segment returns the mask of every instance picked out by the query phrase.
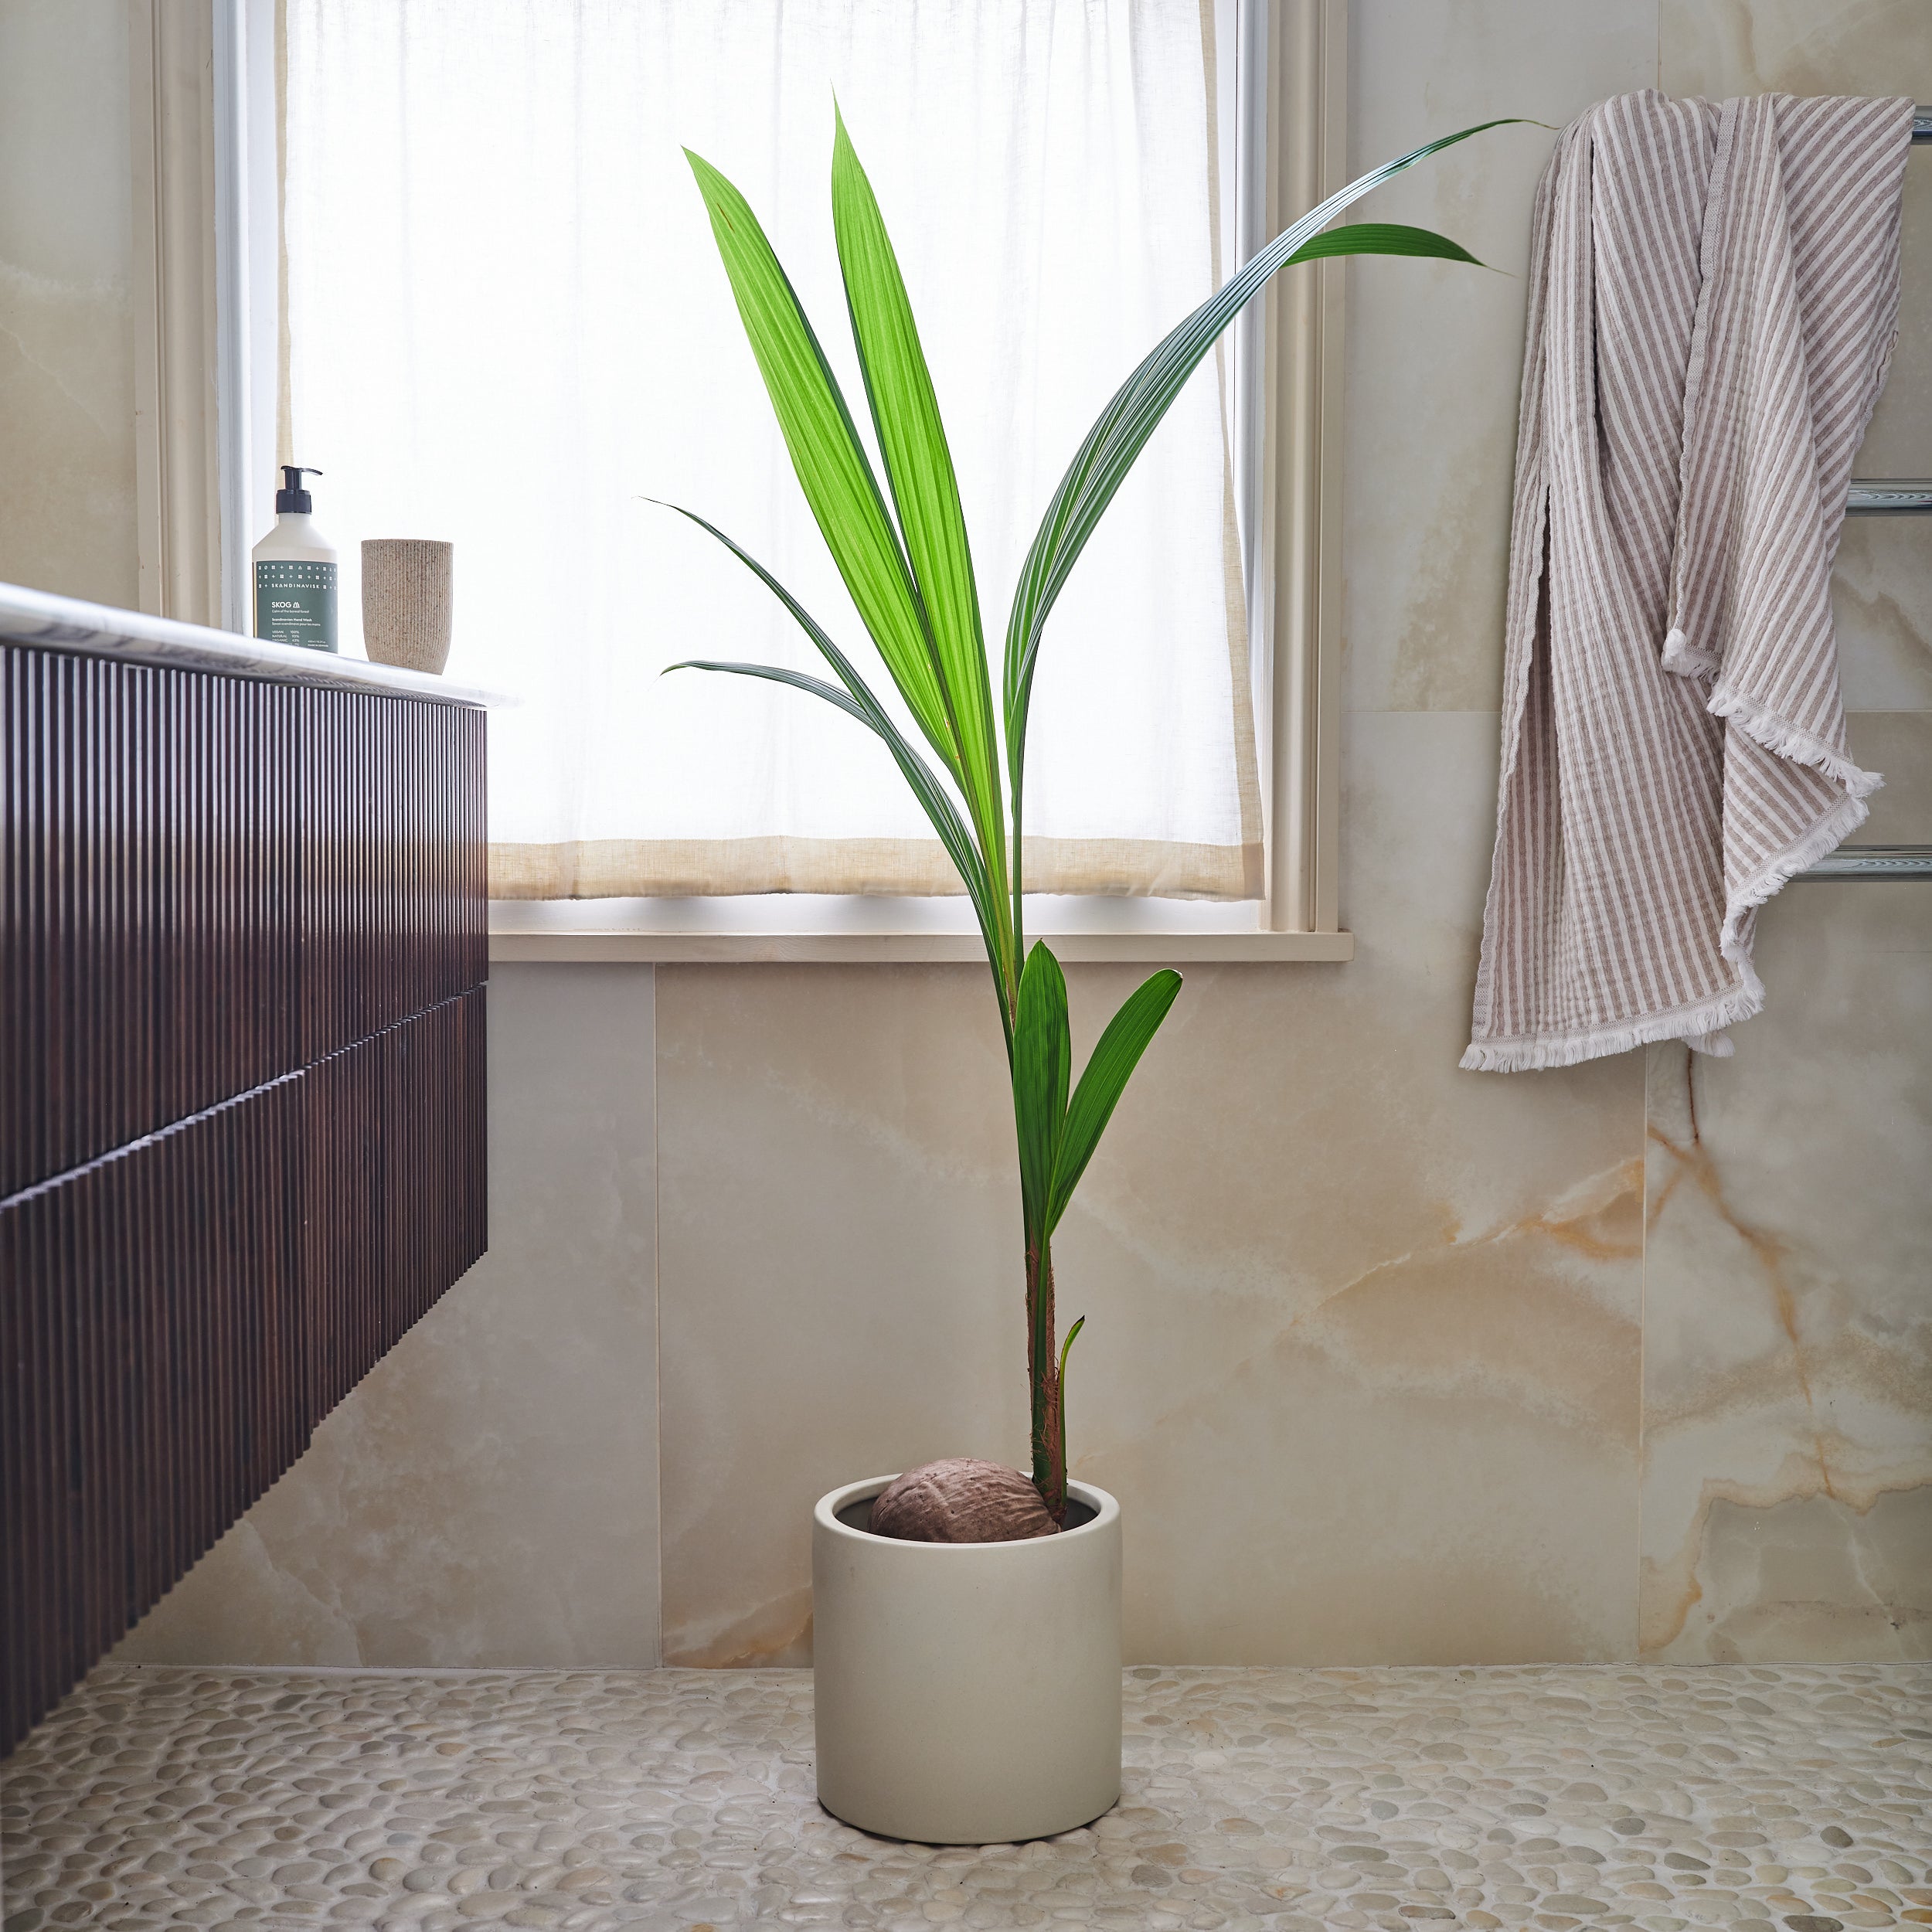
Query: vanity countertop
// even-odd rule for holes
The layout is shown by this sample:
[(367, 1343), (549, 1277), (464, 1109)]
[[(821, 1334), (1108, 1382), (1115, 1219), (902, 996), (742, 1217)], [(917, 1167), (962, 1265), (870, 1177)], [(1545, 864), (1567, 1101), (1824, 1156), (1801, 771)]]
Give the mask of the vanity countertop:
[(254, 680), (348, 689), (452, 704), (496, 709), (516, 704), (515, 698), (447, 682), (440, 677), (257, 638), (0, 583), (0, 641), (135, 663), (210, 672)]

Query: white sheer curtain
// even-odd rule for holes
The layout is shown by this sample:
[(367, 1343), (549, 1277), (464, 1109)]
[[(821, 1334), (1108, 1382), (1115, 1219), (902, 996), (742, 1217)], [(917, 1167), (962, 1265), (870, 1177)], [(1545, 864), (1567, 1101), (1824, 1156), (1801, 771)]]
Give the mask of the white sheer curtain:
[[(662, 668), (694, 655), (823, 668), (781, 606), (710, 538), (649, 498), (690, 505), (757, 555), (868, 668), (877, 663), (801, 498), (742, 332), (681, 145), (703, 154), (747, 194), (864, 421), (831, 228), (828, 189), (834, 88), (900, 252), (956, 457), (995, 665), (1013, 580), (1038, 519), (1091, 418), (1138, 359), (1219, 280), (1213, 0), (287, 0), (285, 174), (287, 459), (320, 466), (317, 519), (343, 549), (345, 644), (356, 648), (355, 544), (364, 536), (438, 536), (456, 543), (456, 640), (448, 674), (522, 697), (492, 723), (492, 893), (539, 898), (796, 890), (927, 893), (956, 889), (949, 866), (878, 741), (818, 701), (766, 683)], [(1027, 879), (1040, 890), (1250, 897), (1260, 889), (1260, 818), (1221, 367), (1211, 359), (1170, 414), (1075, 573), (1049, 628), (1030, 728)]]

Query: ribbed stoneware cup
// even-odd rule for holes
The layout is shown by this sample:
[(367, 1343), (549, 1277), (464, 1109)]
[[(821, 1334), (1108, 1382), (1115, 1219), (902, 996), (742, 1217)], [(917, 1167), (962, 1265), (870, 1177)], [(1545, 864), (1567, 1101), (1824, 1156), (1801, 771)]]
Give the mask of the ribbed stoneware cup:
[(1094, 1512), (1080, 1526), (1035, 1540), (985, 1544), (915, 1543), (873, 1536), (840, 1516), (878, 1495), (892, 1478), (883, 1476), (832, 1492), (815, 1505), (813, 1537), (815, 1711), (818, 1799), (834, 1815), (869, 1833), (933, 1844), (989, 1844), (1048, 1836), (1088, 1823), (1118, 1801), (1121, 1762), (1121, 1537), (1119, 1505), (1107, 1492), (1070, 1482), (1069, 1495)]
[(366, 539), (362, 544), (362, 592), (364, 641), (368, 656), (372, 662), (434, 674), (443, 672), (451, 648), (453, 605), (453, 544), (430, 539)]

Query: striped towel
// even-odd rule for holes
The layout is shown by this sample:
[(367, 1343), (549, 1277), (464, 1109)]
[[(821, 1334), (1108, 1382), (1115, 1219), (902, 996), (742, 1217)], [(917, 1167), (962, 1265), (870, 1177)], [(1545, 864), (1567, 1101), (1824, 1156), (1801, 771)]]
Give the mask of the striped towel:
[(1764, 990), (1751, 964), (1757, 908), (1863, 821), (1877, 779), (1848, 758), (1828, 589), (1853, 457), (1883, 383), (1897, 321), (1900, 197), (1913, 109), (1910, 100), (1764, 97), (1716, 104), (1641, 92), (1602, 103), (1563, 132), (1536, 199), (1507, 606), (1502, 788), (1467, 1069), (1502, 1071), (1567, 1065), (1665, 1038), (1728, 1055), (1724, 1027), (1760, 1010)]

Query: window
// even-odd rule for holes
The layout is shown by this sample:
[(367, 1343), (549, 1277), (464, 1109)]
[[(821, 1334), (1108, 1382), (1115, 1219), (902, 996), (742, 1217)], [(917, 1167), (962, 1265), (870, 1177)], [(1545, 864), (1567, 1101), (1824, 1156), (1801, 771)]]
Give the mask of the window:
[[(1265, 233), (1339, 179), (1336, 117), (1304, 113), (1293, 150), (1268, 124), (1286, 73), (1318, 110), (1337, 94), (1339, 0), (1237, 7), (1234, 0), (1124, 0), (1114, 5), (940, 0), (914, 10), (873, 1), (284, 0), (277, 53), (272, 4), (217, 0), (237, 34), (243, 209), (231, 213), (249, 321), (223, 332), (254, 411), (244, 456), (249, 503), (268, 502), (271, 458), (319, 465), (318, 519), (343, 548), (345, 643), (354, 639), (355, 539), (378, 534), (449, 536), (457, 543), (458, 635), (450, 673), (523, 699), (492, 721), (492, 886), (504, 899), (592, 903), (500, 907), (505, 927), (969, 930), (948, 867), (886, 757), (859, 729), (811, 700), (748, 681), (659, 673), (684, 657), (720, 656), (817, 667), (809, 645), (761, 586), (654, 497), (686, 503), (730, 530), (866, 662), (871, 653), (796, 487), (678, 148), (687, 144), (725, 169), (758, 209), (854, 403), (860, 402), (828, 219), (832, 87), (894, 232), (954, 447), (994, 650), (1020, 555), (1078, 437), (1121, 376)], [(1041, 930), (1333, 931), (1332, 607), (1333, 362), (1320, 355), (1340, 276), (1309, 273), (1202, 368), (1117, 502), (1052, 619), (1035, 706), (1029, 765), (1028, 877), (1054, 890)], [(1294, 446), (1269, 433), (1271, 391), (1303, 402)], [(281, 247), (273, 277), (263, 260), (263, 209), (279, 204)]]

